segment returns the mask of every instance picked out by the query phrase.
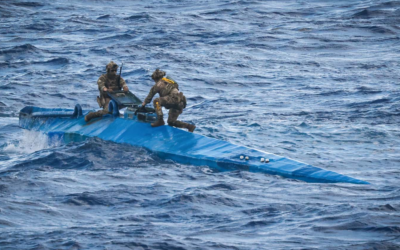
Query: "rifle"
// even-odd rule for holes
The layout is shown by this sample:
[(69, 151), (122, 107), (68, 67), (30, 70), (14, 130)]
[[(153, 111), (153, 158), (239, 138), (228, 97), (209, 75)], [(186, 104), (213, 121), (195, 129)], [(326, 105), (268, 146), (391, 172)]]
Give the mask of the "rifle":
[(120, 73), (118, 79), (118, 89), (121, 89), (120, 82), (122, 71), (123, 64), (122, 62), (120, 69)]

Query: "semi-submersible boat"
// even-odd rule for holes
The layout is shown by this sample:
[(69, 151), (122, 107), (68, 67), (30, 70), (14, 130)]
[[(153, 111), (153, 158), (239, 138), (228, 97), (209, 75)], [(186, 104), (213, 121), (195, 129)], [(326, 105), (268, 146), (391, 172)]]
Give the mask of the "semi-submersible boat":
[[(82, 111), (81, 105), (77, 104), (74, 109), (52, 109), (28, 106), (21, 110), (19, 116), (19, 124), (24, 129), (41, 131), (48, 134), (50, 140), (55, 137), (66, 142), (85, 140), (89, 137), (97, 137), (101, 139), (118, 143), (124, 143), (145, 148), (163, 159), (169, 159), (184, 164), (189, 164), (197, 166), (205, 166), (222, 171), (235, 170), (243, 170), (283, 176), (289, 178), (301, 180), (308, 182), (331, 183), (337, 182), (359, 184), (368, 184), (368, 182), (316, 167), (277, 155), (216, 139), (178, 129), (167, 125), (154, 128), (149, 124), (157, 119), (153, 108), (140, 107), (142, 101), (130, 92), (117, 91), (109, 94), (112, 99), (109, 104), (109, 114), (86, 123), (83, 116), (90, 111)], [(127, 107), (124, 114), (120, 115), (119, 108)]]

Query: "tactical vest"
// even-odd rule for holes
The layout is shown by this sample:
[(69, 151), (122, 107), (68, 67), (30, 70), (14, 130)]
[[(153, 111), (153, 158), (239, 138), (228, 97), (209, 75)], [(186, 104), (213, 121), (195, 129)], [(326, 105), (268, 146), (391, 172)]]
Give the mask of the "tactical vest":
[(161, 79), (168, 84), (167, 85), (165, 88), (165, 94), (167, 95), (172, 92), (172, 90), (176, 88), (178, 90), (179, 90), (179, 86), (177, 82), (172, 79), (168, 77), (165, 77)]
[(106, 74), (104, 75), (106, 79), (105, 82), (105, 84), (106, 88), (110, 88), (114, 91), (116, 90), (120, 90), (121, 88), (118, 83), (118, 78), (119, 76), (115, 77), (117, 78), (113, 80), (108, 79), (107, 75)]

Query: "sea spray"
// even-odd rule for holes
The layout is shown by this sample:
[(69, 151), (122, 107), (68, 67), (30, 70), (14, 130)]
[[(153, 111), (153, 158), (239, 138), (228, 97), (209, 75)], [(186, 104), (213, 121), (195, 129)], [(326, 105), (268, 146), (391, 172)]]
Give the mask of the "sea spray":
[(28, 154), (45, 149), (52, 147), (56, 147), (61, 145), (61, 140), (54, 137), (50, 138), (45, 134), (39, 131), (33, 131), (23, 130), (22, 136), (16, 140), (7, 143), (3, 150), (5, 152), (10, 154), (14, 153), (21, 154)]

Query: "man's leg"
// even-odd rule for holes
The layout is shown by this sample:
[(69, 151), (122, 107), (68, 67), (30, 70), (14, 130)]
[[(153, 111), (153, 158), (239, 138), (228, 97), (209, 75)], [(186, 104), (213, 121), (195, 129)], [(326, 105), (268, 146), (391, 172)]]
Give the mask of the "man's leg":
[(157, 121), (151, 124), (152, 127), (156, 127), (164, 125), (165, 123), (163, 119), (163, 115), (161, 105), (161, 101), (163, 100), (159, 100), (162, 98), (157, 98), (155, 99), (154, 99), (153, 103), (157, 116)]
[(173, 126), (179, 128), (185, 128), (189, 130), (189, 132), (193, 132), (195, 130), (196, 126), (192, 124), (184, 123), (186, 122), (178, 121), (177, 119), (182, 112), (182, 110), (174, 109), (172, 108), (169, 110), (168, 119), (167, 121), (169, 126)]
[(105, 105), (103, 106), (103, 110), (101, 110), (94, 112), (89, 112), (85, 117), (85, 121), (88, 122), (92, 119), (99, 117), (100, 117), (109, 113), (108, 106), (111, 99), (106, 98), (105, 101)]

